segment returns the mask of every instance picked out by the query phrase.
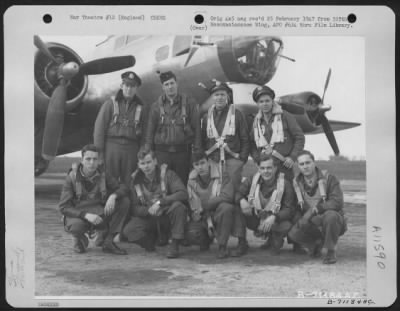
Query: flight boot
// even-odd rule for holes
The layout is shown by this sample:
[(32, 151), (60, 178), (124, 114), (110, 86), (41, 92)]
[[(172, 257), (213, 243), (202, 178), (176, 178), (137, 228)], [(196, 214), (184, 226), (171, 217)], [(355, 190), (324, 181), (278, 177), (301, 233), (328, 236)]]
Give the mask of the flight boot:
[(231, 253), (231, 256), (234, 257), (239, 257), (247, 253), (249, 247), (246, 239), (244, 238), (239, 238), (238, 245)]
[(166, 258), (170, 258), (170, 259), (179, 257), (179, 240), (176, 239), (172, 239), (166, 256), (168, 257)]
[(87, 247), (88, 247), (89, 242), (88, 239), (85, 234), (81, 234), (83, 235), (73, 235), (73, 250), (77, 253), (83, 253), (85, 252)]
[(303, 246), (297, 243), (293, 243), (293, 247), (292, 249), (294, 253), (301, 255), (306, 255), (307, 253), (306, 249), (302, 247)]
[(326, 255), (323, 260), (323, 264), (335, 264), (337, 261), (336, 254), (335, 250), (328, 250)]
[(218, 254), (217, 252), (217, 257), (218, 259), (222, 259), (226, 258), (230, 256), (229, 250), (228, 250), (226, 245), (219, 245)]
[(114, 254), (119, 255), (127, 255), (127, 251), (124, 249), (119, 248), (113, 241), (114, 236), (112, 235), (107, 235), (107, 236), (102, 246), (102, 251), (106, 253)]

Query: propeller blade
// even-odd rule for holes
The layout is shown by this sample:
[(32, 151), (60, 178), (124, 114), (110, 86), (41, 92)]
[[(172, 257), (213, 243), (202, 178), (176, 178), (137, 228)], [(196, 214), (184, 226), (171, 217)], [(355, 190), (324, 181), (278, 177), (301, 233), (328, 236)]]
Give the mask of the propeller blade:
[(340, 152), (332, 129), (328, 120), (324, 114), (322, 114), (319, 118), (324, 131), (327, 138), (335, 154), (335, 155), (339, 155)]
[(187, 66), (191, 59), (197, 51), (200, 48), (197, 46), (192, 46), (190, 49), (188, 56), (185, 62), (184, 67), (188, 67)]
[(327, 88), (328, 87), (331, 75), (331, 68), (329, 68), (329, 69), (326, 80), (324, 88), (324, 90), (321, 102), (323, 105), (324, 101), (324, 98)]
[(135, 57), (131, 55), (127, 56), (123, 56), (104, 58), (95, 60), (85, 63), (80, 66), (80, 72), (85, 75), (92, 75), (108, 73), (112, 72), (131, 67), (135, 65)]
[(59, 84), (53, 92), (52, 96), (51, 96), (46, 116), (45, 125), (43, 136), (42, 157), (46, 160), (50, 161), (56, 156), (62, 133), (63, 129), (66, 100), (67, 85), (66, 80), (62, 79)]
[(57, 61), (48, 48), (46, 44), (42, 41), (40, 37), (36, 35), (34, 35), (34, 45), (44, 54), (54, 62), (57, 63)]

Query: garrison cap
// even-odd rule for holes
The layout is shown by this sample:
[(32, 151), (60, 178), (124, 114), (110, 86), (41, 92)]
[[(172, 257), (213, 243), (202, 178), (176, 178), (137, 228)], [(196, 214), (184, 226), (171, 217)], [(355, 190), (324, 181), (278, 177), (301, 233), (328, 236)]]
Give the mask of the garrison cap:
[(142, 85), (141, 84), (141, 80), (139, 76), (135, 73), (132, 71), (126, 71), (128, 72), (124, 72), (121, 76), (123, 82), (126, 83), (131, 84), (135, 84), (138, 86)]
[(252, 96), (254, 101), (257, 102), (260, 96), (263, 95), (269, 95), (273, 100), (275, 97), (275, 93), (272, 89), (265, 85), (261, 86), (259, 86), (253, 91), (253, 95)]
[(173, 78), (176, 82), (177, 78), (176, 80), (176, 75), (171, 71), (166, 71), (168, 72), (161, 73), (160, 76), (160, 80), (162, 84), (166, 81), (167, 81)]

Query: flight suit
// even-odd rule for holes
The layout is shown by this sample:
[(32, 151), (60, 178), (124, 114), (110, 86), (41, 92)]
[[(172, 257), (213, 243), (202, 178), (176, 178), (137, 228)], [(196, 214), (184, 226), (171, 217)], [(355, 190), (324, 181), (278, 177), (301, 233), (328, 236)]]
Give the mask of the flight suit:
[(171, 103), (165, 94), (160, 96), (157, 101), (153, 104), (150, 111), (146, 136), (146, 147), (155, 150), (156, 155), (159, 164), (167, 164), (170, 169), (176, 172), (184, 184), (186, 185), (191, 165), (190, 161), (192, 148), (199, 149), (201, 144), (200, 122), (198, 108), (194, 100), (186, 94), (178, 94)]
[[(133, 174), (130, 185), (131, 208), (130, 209), (130, 219), (123, 229), (123, 236), (130, 242), (136, 243), (147, 249), (150, 245), (154, 247), (156, 240), (164, 240), (168, 241), (169, 237), (176, 240), (180, 240), (184, 239), (184, 232), (187, 214), (187, 208), (184, 203), (188, 198), (187, 190), (175, 172), (171, 170), (166, 170), (164, 178), (165, 188), (165, 193), (163, 193), (161, 170), (157, 165), (153, 181), (148, 180), (142, 171)], [(154, 216), (149, 214), (148, 210), (152, 204), (159, 200), (162, 211), (162, 216)]]
[[(229, 175), (236, 190), (239, 186), (242, 172), (244, 164), (246, 163), (248, 158), (250, 145), (249, 144), (249, 134), (246, 120), (241, 112), (237, 109), (235, 109), (235, 131), (234, 135), (227, 135), (225, 138), (225, 142), (231, 153), (225, 151), (225, 163), (223, 167), (224, 171), (228, 172)], [(230, 107), (228, 104), (223, 110), (219, 111), (216, 108), (213, 112), (214, 124), (219, 136), (221, 136), (223, 132)], [(215, 146), (216, 142), (216, 138), (209, 138), (207, 133), (208, 117), (206, 113), (202, 120), (202, 141), (206, 152)], [(209, 158), (218, 164), (220, 161), (220, 149), (216, 148), (209, 156)], [(236, 153), (237, 157), (232, 156)]]
[[(298, 185), (301, 198), (299, 199), (304, 201), (302, 210), (299, 210), (296, 216), (296, 223), (289, 232), (288, 236), (291, 240), (303, 245), (308, 248), (312, 248), (317, 240), (322, 240), (321, 246), (329, 250), (334, 250), (340, 236), (344, 234), (347, 229), (346, 221), (344, 217), (343, 204), (343, 194), (339, 182), (335, 176), (327, 173), (316, 168), (318, 179), (322, 181), (322, 184), (325, 189), (321, 189), (317, 182), (314, 187), (310, 187), (304, 182), (304, 177), (301, 173), (294, 179)], [(309, 217), (307, 211), (314, 206), (318, 207), (318, 213)], [(326, 198), (322, 198), (322, 192), (326, 192)]]
[[(115, 100), (118, 105), (119, 114), (117, 116), (114, 107), (113, 99), (106, 101), (100, 110), (97, 116), (94, 129), (94, 143), (100, 150), (104, 156), (105, 168), (116, 179), (124, 183), (128, 186), (130, 181), (130, 175), (137, 169), (137, 154), (141, 145), (144, 143), (144, 136), (148, 114), (149, 107), (143, 103), (141, 99), (136, 95), (129, 103), (123, 97), (121, 89), (115, 98)], [(138, 108), (140, 111), (140, 116), (139, 120), (135, 120)]]
[[(269, 235), (271, 243), (275, 250), (279, 250), (283, 246), (284, 238), (287, 234), (292, 226), (292, 221), (296, 211), (296, 207), (295, 194), (291, 183), (285, 179), (283, 193), (281, 198), (279, 211), (275, 213), (266, 209), (266, 206), (271, 203), (271, 197), (273, 192), (277, 190), (277, 184), (279, 173), (277, 173), (276, 177), (271, 180), (266, 181), (260, 176), (258, 180), (259, 188), (259, 199), (263, 210), (256, 212), (254, 208), (252, 210), (252, 215), (243, 215), (245, 216), (247, 228), (254, 231), (255, 235), (261, 237), (265, 238)], [(243, 199), (249, 200), (250, 193), (254, 177), (243, 179), (235, 198), (236, 204), (240, 205), (240, 200)], [(275, 215), (275, 222), (271, 228), (270, 234), (265, 234), (257, 230), (262, 220), (273, 214)]]
[[(304, 134), (294, 117), (285, 111), (281, 111), (281, 116), (284, 140), (283, 142), (276, 142), (272, 149), (278, 152), (282, 157), (290, 157), (295, 163), (298, 153), (304, 148), (305, 140)], [(257, 164), (262, 152), (262, 148), (258, 148), (255, 139), (256, 124), (254, 124), (255, 118), (251, 122), (252, 125), (250, 133), (250, 152), (253, 159)], [(264, 117), (260, 118), (260, 127), (267, 142), (270, 142), (273, 134), (272, 126), (275, 114), (273, 108), (272, 118), (267, 123)], [(279, 161), (278, 170), (284, 173), (287, 180), (291, 181), (294, 177), (293, 168), (289, 169), (283, 166), (283, 162)]]
[(234, 192), (233, 185), (228, 174), (224, 173), (221, 180), (217, 165), (211, 165), (208, 179), (199, 175), (193, 170), (189, 177), (188, 185), (189, 201), (191, 209), (190, 216), (191, 220), (188, 225), (188, 242), (207, 248), (207, 237), (210, 223), (215, 229), (215, 236), (219, 245), (226, 246), (230, 235), (240, 238), (246, 238), (246, 231), (245, 222), (238, 207), (234, 205)]
[[(64, 224), (65, 230), (75, 236), (80, 236), (92, 228), (103, 230), (105, 229), (109, 234), (114, 235), (121, 232), (124, 223), (129, 212), (129, 200), (127, 196), (127, 189), (125, 185), (118, 183), (109, 173), (105, 174), (103, 170), (98, 169), (94, 176), (88, 178), (83, 175), (81, 170), (82, 166), (80, 163), (75, 173), (71, 170), (67, 176), (63, 186), (59, 203), (60, 212), (64, 215)], [(112, 193), (116, 194), (117, 198), (115, 210), (111, 216), (106, 217), (104, 214), (104, 207), (108, 197)], [(104, 219), (101, 225), (93, 227), (84, 217), (86, 213), (90, 213), (98, 215)]]

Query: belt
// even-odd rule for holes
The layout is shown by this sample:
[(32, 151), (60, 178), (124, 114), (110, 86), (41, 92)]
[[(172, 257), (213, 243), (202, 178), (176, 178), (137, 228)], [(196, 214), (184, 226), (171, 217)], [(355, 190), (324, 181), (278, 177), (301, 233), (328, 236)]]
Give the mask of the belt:
[(232, 151), (229, 147), (224, 141), (223, 139), (219, 139), (214, 145), (205, 152), (207, 156), (208, 156), (219, 148), (220, 152), (221, 160), (225, 158), (224, 154), (223, 154), (225, 151), (234, 158), (239, 159), (239, 153), (236, 153)]
[(156, 151), (167, 152), (186, 152), (190, 150), (189, 145), (185, 144), (170, 145), (164, 144), (157, 144), (155, 145), (155, 149)]
[(106, 138), (107, 142), (110, 142), (123, 145), (128, 145), (132, 144), (137, 143), (137, 140), (130, 139), (125, 137), (108, 137)]

